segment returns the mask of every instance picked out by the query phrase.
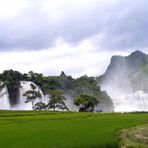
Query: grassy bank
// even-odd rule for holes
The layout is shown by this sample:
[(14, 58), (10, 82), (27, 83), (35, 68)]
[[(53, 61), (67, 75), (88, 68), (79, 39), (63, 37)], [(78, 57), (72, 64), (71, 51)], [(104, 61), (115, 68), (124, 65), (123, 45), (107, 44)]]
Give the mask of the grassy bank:
[(28, 111), (0, 111), (0, 147), (9, 148), (106, 148), (106, 147), (110, 148), (114, 148), (118, 146), (118, 141), (115, 133), (119, 130), (140, 124), (146, 122), (148, 119), (148, 114), (140, 113), (142, 114), (116, 114), (112, 113), (108, 114), (98, 113), (77, 113), (67, 112), (69, 113), (63, 112), (48, 112), (42, 111), (43, 112), (36, 111), (38, 112)]
[(138, 126), (127, 129), (124, 129), (120, 131), (119, 131), (118, 135), (119, 134), (120, 143), (120, 147), (127, 148), (131, 147), (136, 148), (147, 148), (148, 146), (148, 124), (144, 124), (142, 125), (138, 125)]

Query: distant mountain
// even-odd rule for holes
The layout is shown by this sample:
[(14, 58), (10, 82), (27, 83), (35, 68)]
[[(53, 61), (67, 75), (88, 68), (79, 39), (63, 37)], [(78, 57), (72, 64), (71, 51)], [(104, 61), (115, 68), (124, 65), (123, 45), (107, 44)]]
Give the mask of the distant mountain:
[(99, 77), (97, 79), (100, 85), (102, 86), (106, 85), (106, 86), (119, 89), (126, 92), (137, 91), (139, 90), (148, 91), (148, 55), (142, 52), (137, 50), (130, 55), (126, 57), (118, 56), (113, 56), (111, 59), (111, 61), (105, 73)]

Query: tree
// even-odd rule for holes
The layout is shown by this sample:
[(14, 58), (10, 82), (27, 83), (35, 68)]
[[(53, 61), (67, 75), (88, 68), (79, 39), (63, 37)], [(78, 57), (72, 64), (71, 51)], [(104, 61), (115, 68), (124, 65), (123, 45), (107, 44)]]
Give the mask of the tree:
[(4, 83), (3, 84), (7, 86), (9, 95), (10, 104), (13, 105), (17, 103), (18, 96), (20, 85), (20, 81), (23, 80), (22, 74), (20, 72), (16, 71), (15, 71), (11, 69), (12, 70), (6, 70), (2, 72), (4, 73), (0, 74), (0, 81)]
[(74, 103), (76, 106), (79, 106), (79, 111), (90, 111), (88, 112), (94, 111), (94, 107), (99, 103), (96, 97), (94, 96), (89, 95), (85, 94), (81, 94), (81, 95), (75, 98)]
[(48, 107), (47, 106), (45, 103), (41, 102), (37, 102), (35, 105), (34, 109), (37, 110), (44, 110)]
[(60, 77), (61, 76), (62, 77), (66, 77), (66, 73), (65, 75), (64, 71), (61, 71)]
[(26, 91), (26, 92), (22, 95), (26, 97), (26, 99), (25, 103), (31, 102), (32, 104), (32, 108), (34, 111), (34, 103), (35, 99), (40, 98), (41, 98), (41, 94), (38, 89), (38, 91), (36, 91), (36, 86), (35, 85), (31, 83), (30, 86), (31, 86), (31, 90)]
[(62, 110), (66, 110), (64, 109), (68, 110), (67, 105), (66, 107), (65, 101), (66, 99), (64, 95), (63, 97), (63, 91), (59, 90), (51, 90), (49, 91), (50, 99), (48, 105), (47, 105), (49, 109), (51, 109), (55, 110), (57, 108)]

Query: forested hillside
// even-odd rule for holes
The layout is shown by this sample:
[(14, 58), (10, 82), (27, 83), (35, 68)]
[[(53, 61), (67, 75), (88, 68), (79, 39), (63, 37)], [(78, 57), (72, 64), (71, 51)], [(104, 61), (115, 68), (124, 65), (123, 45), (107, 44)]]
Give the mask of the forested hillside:
[(2, 82), (1, 85), (6, 85), (8, 89), (9, 94), (9, 98), (11, 105), (15, 105), (19, 96), (18, 92), (19, 92), (20, 85), (20, 81), (29, 81), (33, 82), (37, 85), (38, 85), (45, 95), (49, 93), (49, 91), (54, 90), (62, 90), (67, 98), (68, 99), (72, 99), (72, 100), (76, 97), (82, 94), (86, 94), (91, 95), (97, 97), (99, 104), (101, 107), (102, 108), (103, 107), (107, 112), (107, 110), (110, 111), (112, 110), (113, 106), (111, 99), (107, 94), (105, 91), (101, 91), (100, 88), (100, 86), (98, 86), (97, 82), (94, 77), (89, 77), (85, 75), (80, 77), (80, 78), (75, 79), (70, 76), (68, 76), (62, 71), (60, 75), (58, 76), (44, 76), (43, 74), (39, 73), (35, 73), (31, 71), (27, 74), (28, 73), (23, 74), (17, 71), (9, 70), (5, 70), (4, 72), (0, 74), (0, 81)]

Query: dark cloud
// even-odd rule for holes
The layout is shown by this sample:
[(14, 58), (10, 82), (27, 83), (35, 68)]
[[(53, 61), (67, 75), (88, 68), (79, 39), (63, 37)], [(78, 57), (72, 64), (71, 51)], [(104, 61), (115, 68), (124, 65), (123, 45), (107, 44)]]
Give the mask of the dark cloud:
[[(25, 49), (32, 50), (39, 50), (43, 49), (48, 48), (54, 45), (55, 41), (59, 38), (64, 38), (62, 39), (69, 43), (76, 44), (80, 42), (85, 39), (95, 36), (101, 36), (101, 38), (96, 39), (95, 43), (98, 44), (101, 49), (108, 50), (116, 49), (119, 50), (128, 49), (135, 48), (133, 49), (142, 48), (148, 48), (148, 36), (147, 31), (148, 21), (147, 17), (148, 11), (148, 0), (118, 0), (112, 1), (104, 0), (105, 2), (88, 7), (84, 8), (79, 5), (74, 6), (72, 5), (62, 8), (65, 10), (62, 10), (63, 14), (62, 16), (56, 19), (50, 16), (46, 13), (42, 12), (39, 5), (34, 5), (30, 7), (21, 13), (16, 17), (10, 19), (2, 20), (0, 18), (0, 50), (8, 50), (17, 49), (21, 50)], [(58, 13), (60, 14), (61, 9)]]
[(102, 41), (101, 42), (102, 48), (117, 49), (144, 48), (148, 47), (148, 38), (147, 31), (148, 19), (146, 19), (146, 14), (148, 14), (148, 3), (146, 0), (142, 0), (130, 1), (131, 0), (122, 2), (117, 5), (119, 9), (115, 9), (114, 8), (113, 13), (112, 12), (110, 18), (108, 21), (108, 25), (109, 25), (108, 29), (104, 28), (104, 33), (105, 35)]

